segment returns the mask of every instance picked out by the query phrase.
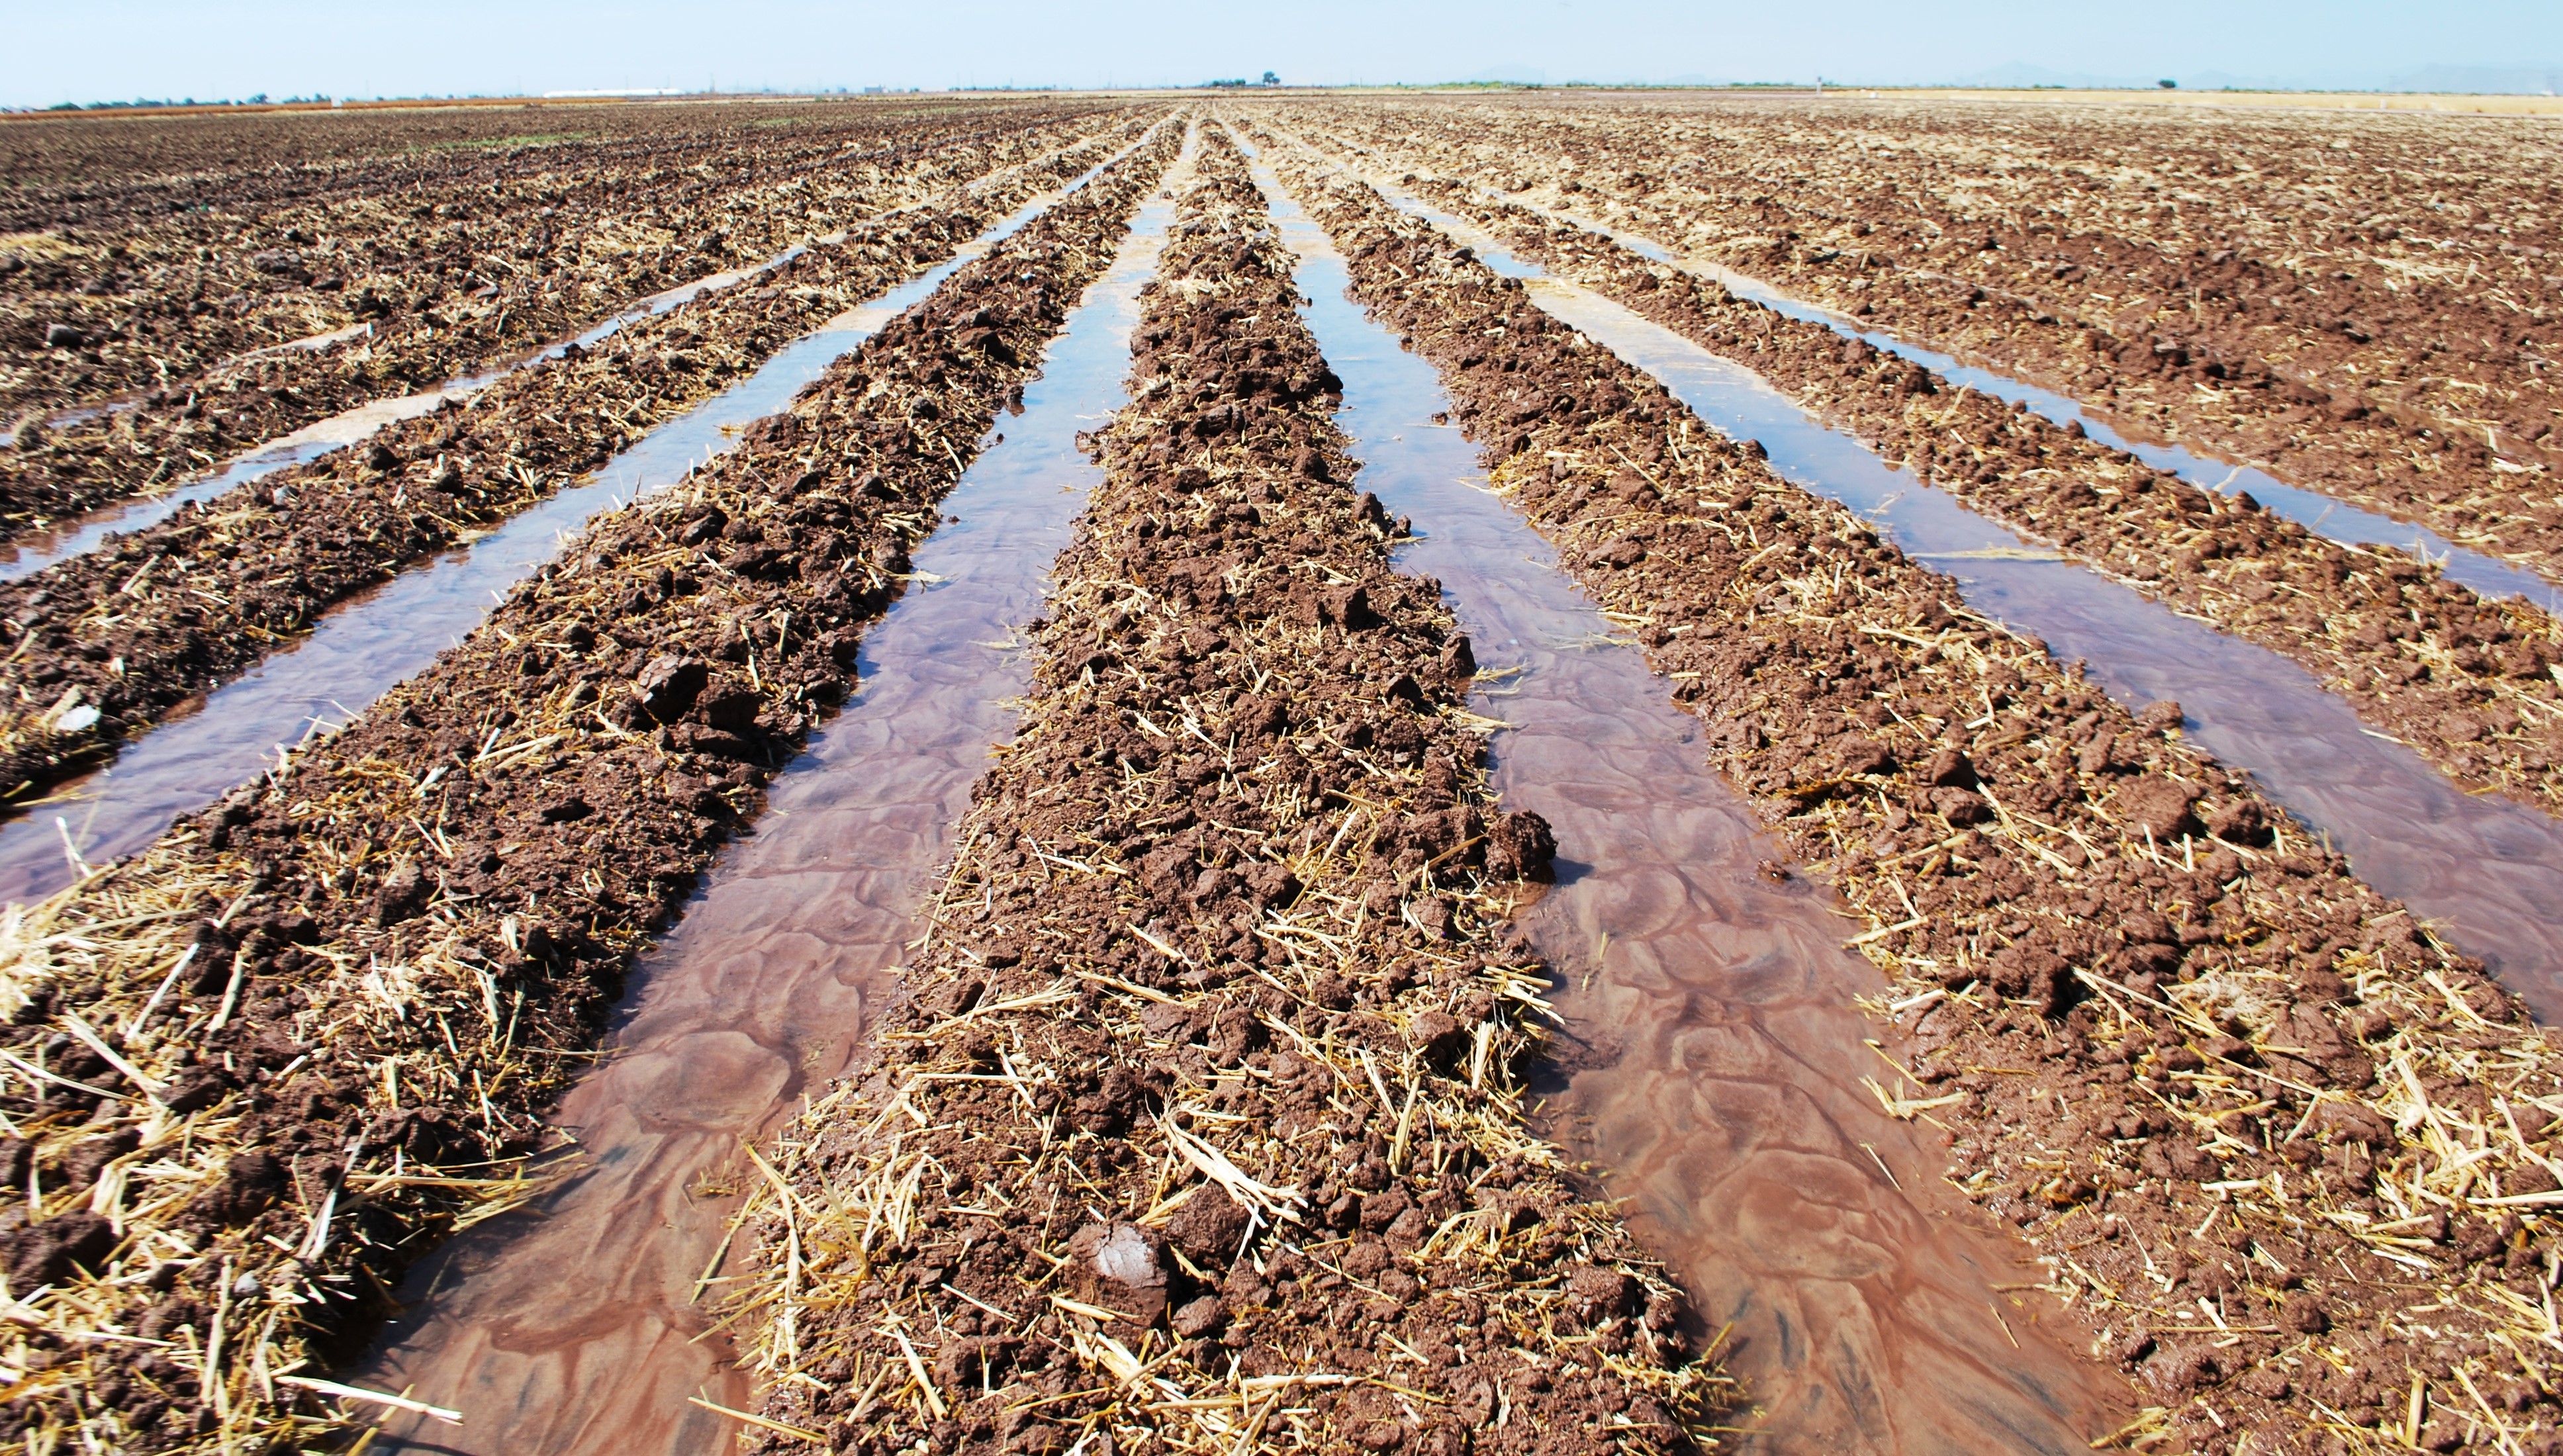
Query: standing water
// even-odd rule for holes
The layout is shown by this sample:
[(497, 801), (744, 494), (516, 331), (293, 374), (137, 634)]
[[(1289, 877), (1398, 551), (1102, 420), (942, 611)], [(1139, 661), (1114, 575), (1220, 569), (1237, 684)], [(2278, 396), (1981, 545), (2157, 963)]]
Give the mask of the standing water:
[(1854, 998), (1879, 990), (1878, 972), (1842, 948), (1844, 918), (1808, 881), (1769, 882), (1758, 866), (1784, 854), (1737, 792), (1709, 768), (1699, 727), (1557, 564), (1554, 552), (1512, 509), (1482, 487), (1473, 449), (1456, 430), (1422, 423), (1449, 406), (1433, 371), (1343, 297), (1347, 272), (1324, 238), (1266, 174), (1265, 187), (1299, 266), (1311, 325), (1345, 389), (1344, 422), (1365, 464), (1359, 482), (1418, 525), (1398, 564), (1440, 578), (1482, 666), (1477, 709), (1509, 724), (1493, 741), (1494, 783), (1507, 807), (1534, 809), (1554, 825), (1560, 846), (1557, 884), (1524, 916), (1524, 929), (1563, 977), (1563, 1079), (1542, 1110), (1552, 1136), (1607, 1170), (1608, 1191), (1629, 1201), (1633, 1230), (1667, 1259), (1712, 1329), (1730, 1327), (1725, 1357), (1759, 1406), (1750, 1450), (1811, 1452), (2072, 1451), (2124, 1419), (2129, 1403), (2119, 1380), (2073, 1353), (2070, 1326), (2028, 1305), (1996, 1306), (1997, 1286), (2033, 1283), (2016, 1250), (1938, 1180), (1945, 1159), (1909, 1126), (1885, 1119), (1861, 1079), (1877, 1071)]
[(994, 744), (1005, 738), (1031, 671), (1013, 635), (1040, 611), (1047, 573), (1097, 474), (1074, 441), (1119, 406), (1140, 284), (1149, 276), (1173, 207), (1162, 199), (1144, 206), (1114, 268), (1086, 293), (1003, 439), (970, 465), (943, 506), (951, 521), (914, 552), (915, 582), (865, 640), (857, 695), (772, 790), (756, 834), (726, 853), (676, 932), (638, 967), (606, 1060), (567, 1096), (555, 1119), (579, 1141), (583, 1170), (532, 1213), (508, 1215), (457, 1240), (416, 1270), (402, 1294), (411, 1307), (356, 1378), (465, 1412), (463, 1427), (394, 1422), (386, 1449), (546, 1456), (725, 1450), (736, 1423), (696, 1402), (751, 1407), (748, 1379), (717, 1335), (725, 1224), (737, 1204), (740, 1142), (769, 1136), (803, 1095), (844, 1069), (897, 985), (917, 911)]
[(1465, 223), (1403, 197), (1397, 203), (1477, 248), (1489, 267), (1524, 279), (1538, 305), (1657, 380), (1711, 426), (1733, 439), (1757, 439), (1784, 479), (1863, 513), (1907, 553), (1952, 576), (1970, 607), (2046, 641), (2060, 659), (2083, 659), (2091, 679), (2125, 702), (2178, 701), (2191, 739), (2226, 763), (2250, 771), (2265, 792), (2345, 853), (2360, 876), (2442, 927), (2464, 952), (2480, 958), (2547, 1022), (2563, 1015), (2563, 821), (2499, 796), (2466, 794), (2409, 748), (2364, 729), (2351, 708), (2295, 663), (2267, 649), (2229, 637), (2025, 540), (1881, 459), (1858, 440), (1820, 425), (1762, 378), (1585, 288), (1549, 278)]
[(505, 590), (557, 556), (562, 541), (598, 513), (675, 482), (706, 459), (732, 449), (742, 426), (780, 411), (833, 363), (1057, 200), (1047, 197), (1027, 206), (928, 273), (778, 350), (754, 375), (656, 430), (583, 482), (530, 507), (479, 540), (339, 606), (309, 637), (207, 695), (198, 711), (172, 718), (127, 745), (110, 766), (63, 788), (27, 817), (0, 825), (0, 903), (29, 903), (77, 880), (73, 852), (95, 864), (141, 850), (177, 819), (277, 764), (280, 753), (316, 732), (336, 729), (391, 686), (431, 664), (438, 652), (475, 629)]
[(1683, 257), (1651, 241), (1561, 211), (1559, 219), (1608, 237), (1642, 257), (1714, 280), (1733, 293), (1791, 319), (1818, 324), (1934, 371), (1952, 383), (2010, 404), (2017, 403), (2057, 425), (2080, 424), (2090, 438), (2202, 488), (2232, 493), (2245, 491), (2276, 514), (2338, 543), (2394, 545), (2442, 568), (2446, 577), (2485, 598), (2519, 597), (2550, 613), (2563, 613), (2563, 590), (2537, 573), (2456, 544), (2422, 525), (2354, 506), (2321, 492), (2284, 483), (2262, 469), (2200, 455), (2184, 448), (2128, 438), (2067, 396), (1859, 325), (1849, 317), (1798, 298), (1763, 280), (1704, 260)]

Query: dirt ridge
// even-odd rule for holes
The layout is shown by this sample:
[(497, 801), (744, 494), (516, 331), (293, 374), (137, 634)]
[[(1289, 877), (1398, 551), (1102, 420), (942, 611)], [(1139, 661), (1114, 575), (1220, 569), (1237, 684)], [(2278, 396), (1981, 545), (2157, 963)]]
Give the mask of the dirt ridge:
[(2551, 1132), (2563, 1114), (2563, 1056), (2510, 996), (2286, 824), (2249, 785), (2178, 742), (2170, 704), (2135, 718), (2023, 640), (1964, 611), (1954, 584), (1905, 560), (1846, 512), (1782, 482), (1748, 450), (1717, 437), (1643, 375), (1537, 310), (1522, 289), (1359, 184), (1277, 142), (1270, 154), (1349, 260), (1359, 297), (1437, 365), (1495, 477), (1603, 602), (1632, 621), (1678, 700), (1704, 720), (1716, 758), (1792, 840), (1808, 872), (1831, 881), (1869, 928), (1849, 939), (1885, 973), (1873, 1009), (1904, 1080), (1877, 1088), (1882, 1115), (1926, 1118), (1946, 1129), (1953, 1183), (2031, 1241), (2061, 1295), (2107, 1332), (2094, 1357), (2119, 1364), (2154, 1404), (2134, 1429), (2093, 1436), (2222, 1452), (2399, 1441), (2411, 1419), (2433, 1450), (2554, 1446), (2553, 1363), (2538, 1342), (2556, 1251)]
[(1129, 140), (1114, 133), (1052, 155), (976, 192), (962, 191), (855, 230), (844, 246), (815, 249), (773, 270), (757, 287), (727, 290), (632, 324), (598, 347), (514, 373), (472, 400), (387, 428), (369, 441), (190, 506), (106, 546), (0, 587), (0, 613), (15, 631), (16, 652), (0, 671), (0, 794), (23, 799), (93, 765), (175, 706), (245, 670), (303, 633), (333, 604), (547, 497), (650, 430), (746, 377), (794, 339), (840, 312), (923, 273), (1020, 205), (1074, 178)]
[(763, 787), (851, 683), (863, 629), (899, 589), (908, 545), (933, 528), (938, 502), (1119, 238), (1180, 139), (1168, 129), (961, 271), (684, 486), (599, 519), (560, 561), (517, 589), (487, 625), (352, 727), (124, 863), (10, 919), (0, 981), (14, 1071), (0, 1098), (18, 1132), (0, 1158), (49, 1190), (36, 1219), (14, 1202), (0, 1222), (28, 1360), (47, 1376), (0, 1411), (0, 1431), (127, 1451), (212, 1451), (325, 1438), (349, 1421), (299, 1378), (352, 1352), (403, 1264), (447, 1230), (519, 1204), (536, 1191), (524, 1162), (546, 1135), (539, 1115), (596, 1041), (631, 958), (675, 917), (717, 845), (753, 819)]

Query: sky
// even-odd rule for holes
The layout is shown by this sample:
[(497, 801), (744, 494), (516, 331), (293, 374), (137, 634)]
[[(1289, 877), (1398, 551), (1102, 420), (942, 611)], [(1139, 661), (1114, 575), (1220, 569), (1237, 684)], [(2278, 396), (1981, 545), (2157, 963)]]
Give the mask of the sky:
[(2368, 87), (2497, 76), (2510, 90), (2563, 86), (2563, 4), (2555, 0), (2123, 0), (2109, 5), (2002, 0), (1849, 0), (1782, 6), (1759, 0), (1303, 0), (1287, 5), (1125, 0), (1063, 6), (1020, 0), (743, 0), (711, 7), (661, 0), (452, 0), (440, 5), (298, 0), (0, 0), (0, 105), (181, 96), (499, 94), (600, 88), (772, 89), (1183, 85), (1273, 71), (1291, 84), (1424, 83), (1477, 79), (1942, 84), (1987, 79)]

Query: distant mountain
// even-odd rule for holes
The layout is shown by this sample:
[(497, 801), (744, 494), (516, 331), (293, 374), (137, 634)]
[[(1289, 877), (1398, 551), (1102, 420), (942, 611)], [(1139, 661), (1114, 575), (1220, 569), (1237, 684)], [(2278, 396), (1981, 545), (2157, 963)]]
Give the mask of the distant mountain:
[(2060, 87), (2070, 89), (2114, 89), (2147, 88), (2156, 85), (2156, 79), (2101, 75), (2085, 72), (2069, 72), (2018, 61), (1959, 78), (1953, 84), (1957, 86), (1996, 89), (2023, 89), (2039, 87)]
[(2439, 91), (2493, 94), (2498, 93), (2563, 94), (2563, 66), (2521, 67), (2481, 67), (2431, 65), (2397, 76), (2385, 86), (2386, 91)]

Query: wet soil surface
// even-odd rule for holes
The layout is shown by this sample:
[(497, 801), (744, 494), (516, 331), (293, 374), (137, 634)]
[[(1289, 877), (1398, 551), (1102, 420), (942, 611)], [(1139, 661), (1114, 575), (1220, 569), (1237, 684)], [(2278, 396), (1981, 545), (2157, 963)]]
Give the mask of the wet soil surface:
[(913, 551), (912, 582), (863, 642), (856, 693), (772, 786), (756, 836), (727, 851), (678, 928), (640, 961), (608, 1041), (612, 1059), (578, 1082), (552, 1120), (579, 1143), (583, 1170), (533, 1209), (486, 1225), (415, 1269), (402, 1294), (407, 1309), (352, 1377), (376, 1388), (405, 1389), (468, 1413), (461, 1430), (415, 1417), (395, 1424), (376, 1448), (519, 1453), (701, 1452), (725, 1447), (732, 1424), (685, 1399), (691, 1392), (736, 1409), (753, 1398), (720, 1324), (719, 1261), (738, 1196), (758, 1176), (737, 1155), (741, 1139), (763, 1140), (809, 1090), (837, 1073), (899, 989), (898, 969), (937, 870), (1031, 675), (1018, 633), (1038, 614), (1048, 570), (1095, 473), (1076, 440), (1118, 404), (1139, 285), (1150, 273), (1172, 207), (1152, 200), (1110, 273), (1091, 287), (996, 445), (977, 457), (942, 505), (947, 521)]
[(2321, 1448), (2333, 1423), (2399, 1436), (2417, 1409), (2422, 1439), (2452, 1450), (2549, 1438), (2554, 1424), (2539, 1338), (2557, 1192), (2544, 1135), (2562, 1109), (2556, 1049), (2500, 988), (2299, 835), (2245, 782), (2180, 744), (2172, 710), (2135, 718), (2029, 643), (1963, 611), (1954, 584), (1914, 566), (1847, 513), (1785, 485), (1746, 448), (1718, 439), (1645, 378), (1533, 307), (1522, 290), (1348, 179), (1292, 178), (1347, 256), (1362, 298), (1439, 368), (1494, 474), (1595, 596), (1635, 627), (1726, 769), (1789, 838), (1803, 872), (1831, 881), (1868, 928), (1848, 938), (1889, 977), (1885, 994), (1866, 1001), (1898, 1067), (1880, 1067), (1880, 1109), (1940, 1130), (1954, 1183), (2036, 1244), (2054, 1288), (2104, 1331), (2094, 1355), (2128, 1369), (2153, 1407), (2120, 1440), (2155, 1432), (2199, 1450)]
[(523, 509), (599, 466), (646, 430), (744, 379), (808, 328), (929, 267), (1020, 203), (1084, 171), (1121, 140), (1116, 137), (1061, 152), (988, 188), (858, 229), (843, 246), (809, 251), (773, 270), (758, 289), (714, 295), (625, 327), (592, 351), (578, 348), (510, 376), (472, 400), (387, 429), (366, 444), (182, 508), (157, 525), (19, 581), (0, 585), (0, 607), (17, 631), (19, 651), (0, 673), (0, 697), (15, 698), (15, 710), (0, 709), (0, 781), (24, 798), (104, 756), (138, 727), (266, 656), (337, 602)]
[[(637, 297), (777, 254), (797, 237), (821, 236), (995, 164), (1025, 136), (1091, 128), (1096, 107), (1053, 104), (1024, 107), (874, 109), (716, 120), (700, 110), (662, 112), (663, 128), (604, 140), (555, 133), (548, 145), (433, 147), (434, 117), (410, 113), (421, 149), (326, 167), (262, 166), (257, 144), (274, 119), (236, 120), (241, 149), (199, 173), (44, 187), (41, 160), (21, 157), (0, 220), (0, 424), (15, 428), (76, 406), (142, 405), (149, 428), (67, 430), (44, 452), (11, 457), (0, 487), (7, 517), (61, 513), (64, 501), (136, 488), (129, 454), (175, 429), (198, 451), (283, 433), (273, 426), (351, 388), (420, 386), (497, 361), (506, 350), (565, 335)], [(354, 327), (370, 336), (342, 358), (292, 358), (294, 345)], [(963, 168), (902, 197), (905, 174)], [(284, 123), (303, 132), (351, 129), (334, 119)], [(23, 153), (30, 128), (18, 126), (5, 148)], [(240, 367), (261, 350), (275, 353), (262, 370)]]
[(1528, 1011), (1545, 975), (1498, 942), (1510, 896), (1550, 858), (1545, 827), (1487, 802), (1478, 741), (1456, 712), (1473, 667), (1432, 583), (1392, 573), (1379, 503), (1346, 485), (1332, 379), (1297, 314), (1287, 268), (1238, 156), (1212, 136), (1142, 318), (1128, 408), (1097, 444), (1107, 476), (1065, 559), (1020, 736), (986, 781), (875, 1064), (816, 1103), (779, 1146), (751, 1295), (768, 1385), (755, 1450), (1041, 1450), (1211, 1442), (1221, 1449), (1596, 1451), (1680, 1449), (1724, 1386), (1688, 1359), (1678, 1296), (1518, 1122), (1517, 1067), (1536, 1044)]
[(280, 754), (346, 725), (393, 685), (431, 664), (439, 650), (475, 630), (509, 589), (559, 555), (563, 541), (598, 514), (665, 487), (707, 459), (736, 449), (747, 426), (783, 410), (834, 362), (1043, 209), (1038, 200), (910, 280), (779, 349), (750, 376), (656, 429), (583, 481), (524, 509), (489, 534), (341, 603), (311, 631), (127, 745), (104, 769), (60, 784), (44, 805), (0, 826), (0, 901), (31, 902), (75, 883), (91, 865), (140, 851), (177, 819), (273, 767)]
[(2424, 521), (2459, 543), (2563, 572), (2563, 520), (2550, 373), (2563, 280), (2555, 222), (2536, 207), (2554, 172), (2555, 146), (2542, 124), (2354, 115), (2141, 117), (2108, 108), (1918, 107), (1854, 103), (1704, 114), (1514, 112), (1364, 117), (1375, 145), (1421, 130), (1471, 152), (1468, 174), (1545, 204), (1567, 203), (1792, 288), (1906, 337), (2070, 393), (2158, 438), (2189, 441), (2385, 513)]
[(2176, 704), (2192, 740), (2231, 765), (2248, 767), (2264, 790), (2350, 861), (2367, 883), (2407, 903), (2498, 975), (2542, 1014), (2563, 1005), (2563, 929), (2548, 908), (2563, 896), (2563, 829), (2553, 818), (2495, 796), (2465, 792), (2409, 749), (2363, 726), (2351, 707), (2293, 664), (2175, 613), (2028, 541), (1887, 463), (1852, 437), (1825, 428), (1758, 376), (1593, 292), (1544, 276), (1472, 228), (1410, 200), (1398, 205), (1467, 236), (1495, 270), (1524, 277), (1538, 306), (1633, 363), (1730, 440), (1753, 441), (1782, 478), (1853, 509), (1904, 551), (1947, 571), (1976, 612), (2043, 640), (2058, 661), (2082, 661), (2091, 681), (2134, 709)]
[[(310, 1387), (269, 1373), (339, 1361), (385, 1311), (389, 1279), (450, 1229), (528, 1197), (517, 1161), (543, 1138), (540, 1116), (603, 1031), (625, 972), (650, 936), (674, 921), (717, 846), (758, 809), (765, 786), (851, 686), (865, 626), (887, 604), (946, 493), (1086, 283), (1099, 273), (1177, 140), (1164, 131), (876, 335), (798, 404), (681, 487), (601, 520), (469, 638), (352, 727), (124, 865), (12, 921), (12, 1152), (52, 1195), (3, 1215), (13, 1289), (52, 1283), (29, 1338), (61, 1377), (0, 1411), (9, 1432), (80, 1426), (119, 1450), (168, 1450), (206, 1439), (310, 1440), (346, 1424)], [(177, 1342), (193, 1359), (87, 1335), (105, 1326)]]
[(1762, 375), (1816, 417), (1972, 507), (2228, 633), (2286, 654), (2348, 698), (2371, 724), (2412, 745), (2467, 788), (2490, 783), (2551, 813), (2563, 808), (2563, 683), (2551, 669), (2563, 659), (2563, 626), (2546, 610), (2521, 602), (2487, 601), (2399, 551), (2332, 544), (2243, 495), (2222, 497), (2035, 414), (1969, 390), (1812, 321), (1792, 319), (1675, 268), (1651, 264), (1601, 236), (1448, 184), (1420, 189), (1546, 267)]
[(1480, 665), (1473, 708), (1507, 725), (1491, 739), (1492, 783), (1505, 804), (1541, 814), (1561, 843), (1556, 885), (1521, 921), (1566, 984), (1556, 1001), (1567, 1019), (1541, 1118), (1633, 1207), (1633, 1231), (1662, 1254), (1713, 1324), (1727, 1329), (1726, 1362), (1753, 1398), (1742, 1446), (1760, 1450), (2074, 1450), (2133, 1411), (2122, 1382), (2080, 1356), (2091, 1335), (2035, 1292), (2026, 1253), (1929, 1175), (1943, 1155), (1913, 1128), (1884, 1120), (1864, 1081), (1880, 1071), (1854, 1000), (1878, 988), (1877, 970), (1841, 947), (1843, 916), (1818, 884), (1767, 872), (1789, 852), (1708, 763), (1699, 723), (1678, 709), (1637, 645), (1558, 568), (1555, 551), (1481, 484), (1474, 446), (1430, 417), (1449, 409), (1434, 372), (1341, 295), (1348, 276), (1323, 235), (1281, 198), (1284, 242), (1299, 251), (1313, 328), (1347, 387), (1343, 421), (1356, 433), (1364, 482), (1416, 526), (1397, 563), (1441, 580)]

